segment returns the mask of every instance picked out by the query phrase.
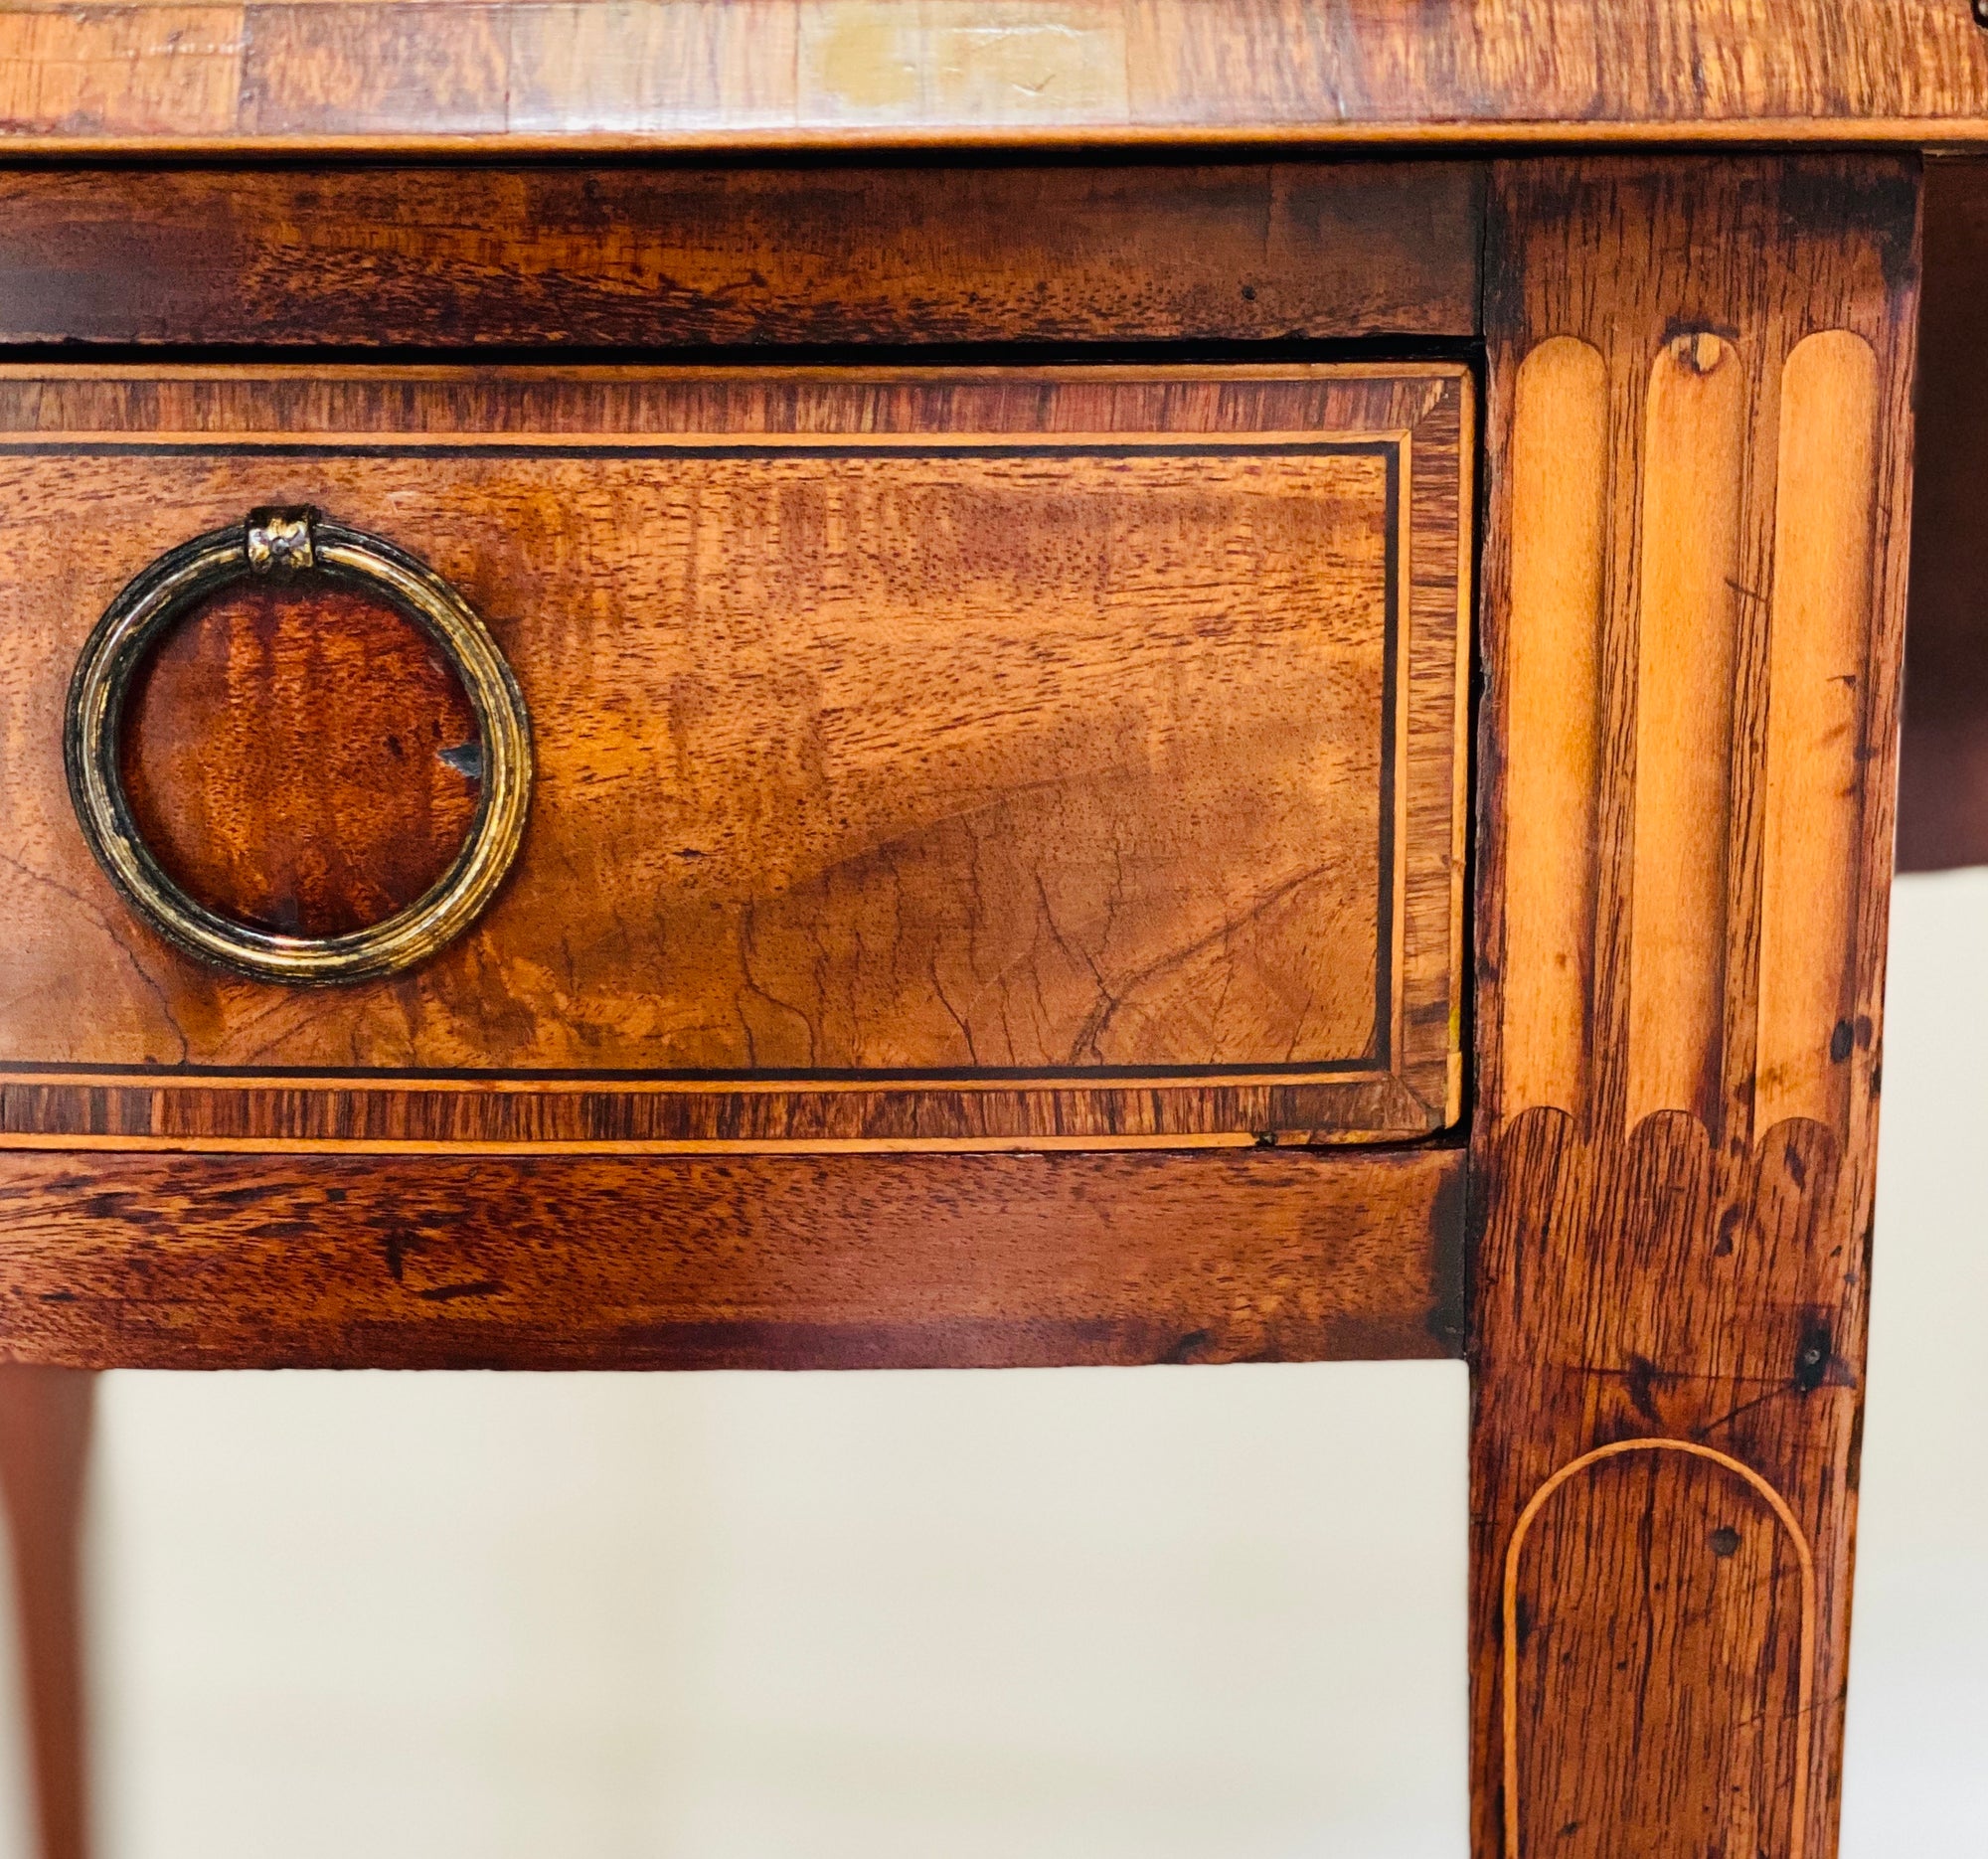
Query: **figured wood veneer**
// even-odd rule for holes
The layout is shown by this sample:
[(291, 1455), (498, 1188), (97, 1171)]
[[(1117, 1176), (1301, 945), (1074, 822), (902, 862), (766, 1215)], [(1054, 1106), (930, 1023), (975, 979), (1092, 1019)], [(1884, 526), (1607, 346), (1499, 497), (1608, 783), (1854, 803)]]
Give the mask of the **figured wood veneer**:
[[(1454, 364), (1172, 370), (716, 372), (18, 370), (0, 381), (7, 731), (0, 799), (12, 849), (0, 875), (16, 987), (0, 1001), (0, 1140), (68, 1146), (1067, 1146), (1419, 1136), (1455, 1118), (1460, 1100), (1460, 656), (1470, 381)], [(488, 618), (532, 707), (538, 770), (526, 847), (504, 894), (468, 934), (408, 976), (314, 992), (220, 976), (160, 946), (111, 892), (82, 848), (49, 731), (73, 657), (100, 606), (135, 568), (173, 543), (268, 502), (308, 503), (422, 555)], [(310, 724), (311, 651), (242, 650), (204, 627), (187, 644), (236, 712), (189, 859), (269, 892), (316, 859), (317, 910), (347, 907), (344, 815), (374, 808), (360, 773), (394, 760), (328, 753), (309, 783), (328, 825), (311, 843), (277, 752), (242, 719)], [(150, 709), (138, 739), (183, 767), (192, 729)], [(370, 727), (349, 703), (318, 726)]]
[(1310, 4), (1305, 0), (538, 0), (414, 4), (391, 0), (249, 0), (249, 4), (84, 5), (0, 15), (0, 109), (14, 145), (27, 148), (793, 147), (1227, 140), (1599, 140), (1609, 135), (1704, 139), (1980, 139), (1988, 130), (1988, 51), (1966, 0), (1454, 0), (1442, 5)]
[(1484, 168), (1472, 162), (1245, 162), (1160, 169), (1133, 165), (822, 166), (778, 169), (617, 165), (17, 168), (0, 172), (0, 336), (6, 340), (294, 347), (609, 348), (923, 345), (969, 342), (1243, 341), (1476, 334)]
[(475, 746), (477, 727), (467, 698), (429, 639), (386, 602), (346, 589), (316, 591), (260, 581), (240, 584), (208, 601), (160, 642), (139, 674), (124, 735), (124, 776), (138, 828), (173, 879), (199, 901), (227, 917), (291, 933), (325, 937), (360, 930), (413, 903), (442, 876), (473, 825), (478, 785), (447, 756)]
[(1403, 1151), (1158, 1155), (555, 1157), (0, 1155), (0, 1223), (7, 1235), (0, 1321), (7, 1360), (97, 1367), (708, 1368), (987, 1367), (1456, 1356), (1462, 1350), (1463, 1152), (1427, 1147)]

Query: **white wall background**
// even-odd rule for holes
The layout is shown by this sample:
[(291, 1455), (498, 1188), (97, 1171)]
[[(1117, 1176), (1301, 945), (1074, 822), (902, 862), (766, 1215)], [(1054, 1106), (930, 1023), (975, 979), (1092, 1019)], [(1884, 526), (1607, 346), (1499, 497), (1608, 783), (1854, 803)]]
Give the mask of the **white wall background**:
[(100, 1657), (107, 1853), (145, 1859), (232, 1855), (682, 1855), (684, 1859), (1069, 1859), (1356, 1852), (1382, 1859), (1456, 1859), (1463, 1837), (1463, 1381), (1456, 1364), (1372, 1369), (600, 1378), (424, 1377), (132, 1378), (111, 1392), (103, 1470)]
[(1988, 869), (1901, 879), (1894, 890), (1870, 1365), (1853, 1628), (1843, 1859), (1975, 1859), (1988, 1850)]
[[(562, 1854), (562, 1859), (1459, 1859), (1464, 1851), (1464, 1380), (1456, 1364), (837, 1377), (115, 1376), (106, 1382), (94, 1499), (94, 1636), (103, 1859)], [(1975, 1859), (1988, 1842), (1988, 1198), (1979, 1178), (1988, 1116), (1988, 872), (1902, 881), (1898, 889), (1844, 1859)], [(26, 1853), (19, 1772), (0, 1762), (0, 1854)]]

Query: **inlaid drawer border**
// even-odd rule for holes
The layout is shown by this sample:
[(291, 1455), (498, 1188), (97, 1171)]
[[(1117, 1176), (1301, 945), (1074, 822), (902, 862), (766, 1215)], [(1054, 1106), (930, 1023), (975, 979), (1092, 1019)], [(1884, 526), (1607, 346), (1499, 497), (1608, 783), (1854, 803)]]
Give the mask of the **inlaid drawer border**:
[[(530, 416), (533, 392), (560, 388), (640, 421), (644, 386), (683, 380), (764, 383), (766, 371), (590, 369), (0, 368), (0, 453), (322, 456), (459, 454), (670, 456), (688, 451), (754, 456), (775, 448), (833, 455), (886, 448), (925, 455), (1163, 452), (1171, 455), (1364, 452), (1388, 460), (1388, 560), (1382, 787), (1383, 934), (1377, 967), (1377, 1041), (1367, 1057), (1265, 1066), (717, 1073), (528, 1072), (0, 1063), (0, 1148), (426, 1151), (849, 1151), (1183, 1147), (1405, 1140), (1454, 1122), (1462, 1099), (1460, 962), (1470, 581), (1467, 527), (1474, 404), (1467, 372), (1451, 363), (1198, 368), (780, 370), (779, 388), (804, 383), (981, 386), (1027, 373), (1064, 383), (1117, 381), (1227, 386), (1322, 379), (1394, 388), (1395, 420), (1341, 430), (779, 431), (776, 396), (763, 396), (761, 429), (725, 433), (635, 430), (528, 431), (487, 423), (475, 431), (298, 430), (299, 410), (270, 389), (321, 387), (329, 397), (382, 380), (474, 382), (506, 417)], [(1427, 558), (1447, 554), (1436, 594), (1447, 610), (1455, 737), (1450, 773), (1450, 887), (1454, 900), (1446, 1075), (1434, 1091), (1406, 1081), (1397, 1064), (1408, 1012), (1402, 962), (1407, 869), (1399, 848), (1408, 797), (1397, 767), (1409, 738), (1412, 665), (1402, 625), (1430, 630), (1430, 589), (1415, 580)], [(147, 418), (145, 388), (170, 380), (200, 419), (155, 431), (114, 430), (119, 421)], [(243, 412), (280, 416), (282, 430), (254, 430)]]

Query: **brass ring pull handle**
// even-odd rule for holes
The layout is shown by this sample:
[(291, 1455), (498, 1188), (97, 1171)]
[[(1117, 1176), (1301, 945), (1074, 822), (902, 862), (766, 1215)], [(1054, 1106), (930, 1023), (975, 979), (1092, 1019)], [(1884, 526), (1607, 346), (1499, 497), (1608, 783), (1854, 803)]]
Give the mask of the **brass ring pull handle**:
[[(305, 984), (346, 982), (392, 974), (417, 963), (456, 937), (488, 906), (521, 845), (533, 769), (529, 720), (521, 692), (494, 638), (464, 599), (426, 566), (380, 538), (324, 520), (312, 509), (263, 509), (241, 524), (196, 538), (151, 562), (111, 602), (83, 648), (71, 682), (65, 724), (65, 755), (71, 797), (90, 849), (114, 885), (160, 933), (189, 954), (250, 977)], [(123, 714), (134, 676), (151, 644), (201, 600), (244, 577), (320, 574), (385, 597), (434, 639), (468, 698), (481, 734), (481, 796), (467, 839), (446, 873), (422, 896), (379, 923), (349, 933), (313, 938), (266, 930), (224, 918), (189, 895), (168, 875), (139, 834), (123, 783), (119, 748)]]

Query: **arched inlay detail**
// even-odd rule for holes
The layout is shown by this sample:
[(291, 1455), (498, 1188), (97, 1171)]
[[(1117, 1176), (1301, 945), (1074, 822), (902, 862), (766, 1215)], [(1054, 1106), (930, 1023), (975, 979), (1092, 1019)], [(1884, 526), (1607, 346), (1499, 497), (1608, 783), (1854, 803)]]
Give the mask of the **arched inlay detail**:
[[(1519, 1580), (1521, 1556), (1533, 1524), (1549, 1501), (1577, 1475), (1602, 1462), (1637, 1453), (1674, 1453), (1705, 1461), (1740, 1478), (1768, 1507), (1794, 1549), (1800, 1584), (1795, 1720), (1804, 1736), (1811, 1721), (1817, 1610), (1816, 1582), (1812, 1550), (1793, 1510), (1771, 1482), (1741, 1460), (1696, 1441), (1666, 1437), (1617, 1440), (1588, 1451), (1563, 1465), (1541, 1484), (1521, 1511), (1507, 1549), (1503, 1574), (1501, 1691), (1505, 1859), (1522, 1859), (1519, 1780)], [(1797, 1759), (1794, 1772), (1787, 1859), (1804, 1859), (1808, 1812), (1809, 1764)]]

